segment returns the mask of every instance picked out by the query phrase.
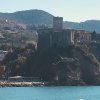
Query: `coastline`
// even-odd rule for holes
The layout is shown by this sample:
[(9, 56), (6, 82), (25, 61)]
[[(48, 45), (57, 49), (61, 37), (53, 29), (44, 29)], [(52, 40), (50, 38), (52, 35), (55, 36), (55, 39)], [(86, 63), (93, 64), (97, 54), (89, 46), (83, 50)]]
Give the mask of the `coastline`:
[(0, 81), (0, 87), (27, 87), (40, 86), (45, 86), (49, 83), (45, 82), (14, 82), (4, 81)]
[(55, 83), (43, 82), (24, 82), (26, 81), (22, 82), (18, 82), (4, 81), (0, 81), (0, 88), (5, 87), (32, 87), (37, 86), (35, 87), (40, 86), (38, 87), (47, 86), (100, 86), (100, 84), (90, 84), (92, 85), (84, 84), (69, 84), (63, 85)]

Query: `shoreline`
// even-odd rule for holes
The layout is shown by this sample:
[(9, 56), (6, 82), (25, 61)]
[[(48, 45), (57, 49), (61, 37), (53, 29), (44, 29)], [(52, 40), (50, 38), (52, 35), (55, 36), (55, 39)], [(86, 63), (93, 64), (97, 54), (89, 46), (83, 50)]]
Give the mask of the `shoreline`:
[(89, 85), (85, 84), (77, 84), (75, 85), (76, 84), (72, 85), (73, 84), (68, 85), (70, 84), (62, 85), (54, 83), (46, 82), (25, 82), (27, 81), (20, 82), (16, 81), (18, 82), (8, 81), (0, 81), (0, 88), (5, 87), (31, 87), (38, 86), (42, 87), (43, 85), (43, 87), (48, 86), (100, 86), (100, 84), (93, 84)]
[(5, 81), (1, 81), (0, 83), (0, 87), (27, 87), (40, 86), (45, 86), (49, 83), (45, 82), (13, 82)]

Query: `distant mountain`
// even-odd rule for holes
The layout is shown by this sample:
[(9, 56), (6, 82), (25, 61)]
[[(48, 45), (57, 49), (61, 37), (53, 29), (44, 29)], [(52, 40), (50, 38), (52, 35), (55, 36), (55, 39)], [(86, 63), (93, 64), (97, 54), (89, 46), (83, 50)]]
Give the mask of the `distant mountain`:
[(51, 25), (52, 23), (52, 21), (53, 15), (52, 15), (47, 12), (40, 10), (27, 10), (25, 11), (20, 11), (12, 13), (0, 13), (0, 18), (3, 19), (1, 18), (5, 19), (14, 20), (20, 23), (29, 24), (44, 24)]
[(88, 21), (77, 23), (78, 22), (74, 23), (76, 22), (71, 22), (65, 21), (64, 24), (64, 28), (77, 29), (81, 29), (89, 31), (91, 31), (91, 32), (95, 30), (97, 33), (100, 33), (100, 20), (86, 20)]
[[(42, 10), (27, 10), (23, 11), (20, 11), (12, 13), (0, 13), (0, 19), (4, 19), (13, 20), (19, 23), (29, 24), (33, 24), (38, 25), (45, 24), (52, 27), (53, 19), (53, 15), (52, 15), (49, 13)], [(86, 20), (88, 21), (78, 23), (76, 22), (65, 21), (64, 24), (64, 28), (77, 29), (83, 29), (89, 31), (94, 31), (94, 30), (99, 33), (100, 33), (100, 20)]]

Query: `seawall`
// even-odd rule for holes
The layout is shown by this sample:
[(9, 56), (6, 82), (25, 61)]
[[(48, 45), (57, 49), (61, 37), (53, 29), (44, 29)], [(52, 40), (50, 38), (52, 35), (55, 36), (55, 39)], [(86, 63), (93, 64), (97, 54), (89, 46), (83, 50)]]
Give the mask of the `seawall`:
[(44, 86), (48, 83), (42, 82), (11, 82), (5, 81), (1, 81), (0, 83), (0, 87), (26, 87), (39, 86)]

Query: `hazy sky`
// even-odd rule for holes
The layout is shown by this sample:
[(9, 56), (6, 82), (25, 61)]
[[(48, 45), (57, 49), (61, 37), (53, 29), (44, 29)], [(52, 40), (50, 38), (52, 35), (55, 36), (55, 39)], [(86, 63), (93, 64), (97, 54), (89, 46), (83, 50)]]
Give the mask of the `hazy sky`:
[(92, 19), (96, 19), (100, 20), (100, 0), (1, 0), (0, 3), (0, 12), (12, 12), (24, 10), (35, 9), (39, 9), (44, 10), (54, 15), (55, 16), (60, 16), (64, 17), (64, 20), (71, 21), (73, 21), (78, 22), (87, 20)]

